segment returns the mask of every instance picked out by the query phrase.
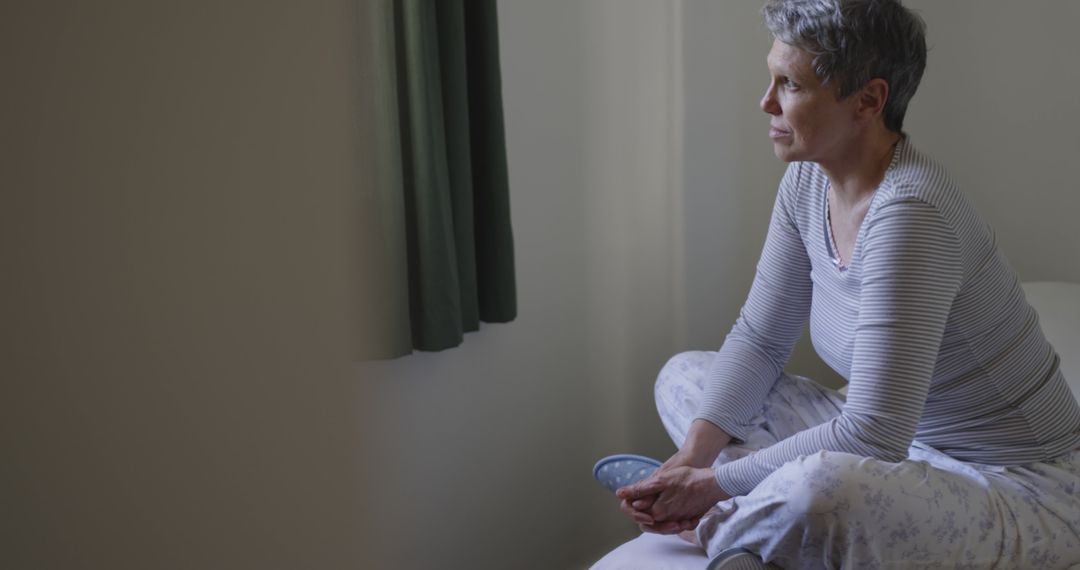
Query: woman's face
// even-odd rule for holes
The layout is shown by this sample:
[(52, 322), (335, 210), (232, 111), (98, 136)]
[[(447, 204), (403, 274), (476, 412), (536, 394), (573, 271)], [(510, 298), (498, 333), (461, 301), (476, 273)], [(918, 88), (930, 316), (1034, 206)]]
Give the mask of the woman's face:
[(856, 127), (853, 101), (857, 97), (848, 97), (838, 101), (834, 85), (823, 86), (812, 69), (812, 54), (775, 39), (767, 60), (770, 76), (770, 84), (760, 103), (761, 109), (770, 115), (770, 135), (776, 156), (786, 162), (797, 161), (827, 162), (837, 159), (842, 160)]

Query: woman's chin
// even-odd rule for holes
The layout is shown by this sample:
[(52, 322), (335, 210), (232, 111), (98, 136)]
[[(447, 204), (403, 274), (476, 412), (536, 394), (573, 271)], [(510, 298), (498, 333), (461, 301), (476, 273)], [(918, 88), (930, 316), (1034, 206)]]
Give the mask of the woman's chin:
[(798, 160), (794, 153), (791, 150), (789, 146), (774, 141), (774, 153), (777, 158), (785, 162), (792, 162)]

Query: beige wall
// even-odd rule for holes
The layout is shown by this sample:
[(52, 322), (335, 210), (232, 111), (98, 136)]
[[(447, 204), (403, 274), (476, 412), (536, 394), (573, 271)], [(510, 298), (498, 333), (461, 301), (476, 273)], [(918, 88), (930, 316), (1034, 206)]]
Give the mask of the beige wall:
[(983, 215), (997, 231), (1000, 246), (1023, 280), (1064, 280), (1080, 282), (1080, 234), (1076, 232), (1080, 203), (1080, 188), (1073, 170), (1080, 151), (1080, 115), (1074, 112), (1080, 80), (1076, 58), (1080, 45), (1073, 26), (1080, 16), (1080, 3), (1049, 0), (1016, 3), (1006, 0), (951, 2), (911, 1), (927, 21), (930, 53), (923, 85), (911, 104), (907, 128), (919, 145), (946, 164)]
[(4, 70), (0, 127), (0, 439), (3, 449), (0, 471), (0, 568), (355, 568), (365, 548), (360, 523), (361, 451), (355, 423), (367, 404), (354, 398), (350, 304), (354, 289), (351, 205), (356, 183), (356, 9), (351, 2), (106, 2), (22, 3), (5, 7), (0, 22), (0, 69)]
[[(499, 5), (520, 305), (519, 320), (470, 334), (459, 349), (359, 367), (354, 361), (356, 190), (367, 178), (361, 123), (364, 86), (357, 8), (349, 1), (132, 3), (107, 0), (59, 7), (26, 4), (0, 17), (0, 68), (6, 70), (0, 137), (0, 433), (5, 467), (0, 470), (0, 568), (557, 568), (578, 566), (633, 532), (587, 475), (597, 456), (623, 450), (661, 455), (671, 450), (650, 409), (651, 378), (670, 353), (687, 348), (715, 348), (727, 332), (748, 287), (782, 165), (772, 159), (756, 103), (765, 80), (763, 60), (768, 43), (751, 2), (503, 1)], [(1066, 169), (1076, 148), (1072, 95), (1076, 82), (1071, 4), (916, 1), (930, 23), (931, 64), (907, 126), (918, 143), (948, 164), (998, 231), (1001, 244), (1025, 279), (1080, 279), (1080, 257), (1070, 230), (1078, 199)], [(821, 364), (803, 348), (791, 368), (825, 379)]]

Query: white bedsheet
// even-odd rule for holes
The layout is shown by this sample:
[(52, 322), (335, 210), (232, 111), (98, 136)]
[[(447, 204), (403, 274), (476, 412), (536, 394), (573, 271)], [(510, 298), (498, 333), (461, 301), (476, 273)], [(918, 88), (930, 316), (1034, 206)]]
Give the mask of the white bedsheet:
[(591, 568), (595, 570), (704, 570), (708, 564), (708, 560), (703, 549), (692, 545), (674, 535), (658, 535), (646, 533), (620, 546), (606, 555)]

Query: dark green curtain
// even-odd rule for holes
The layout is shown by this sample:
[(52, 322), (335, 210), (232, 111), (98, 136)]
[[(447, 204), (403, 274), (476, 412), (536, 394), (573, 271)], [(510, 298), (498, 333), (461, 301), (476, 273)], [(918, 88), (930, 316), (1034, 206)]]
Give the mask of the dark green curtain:
[(407, 354), (414, 349), (433, 351), (460, 345), (464, 332), (478, 330), (480, 322), (508, 322), (516, 317), (516, 297), (502, 105), (495, 0), (386, 0), (375, 9), (376, 71), (377, 90), (376, 149), (382, 173), (376, 191), (384, 216), (380, 241), (388, 271), (403, 272), (394, 259), (403, 257), (408, 307), (393, 293), (383, 300), (390, 305), (377, 312), (388, 322), (375, 357), (386, 358)]

